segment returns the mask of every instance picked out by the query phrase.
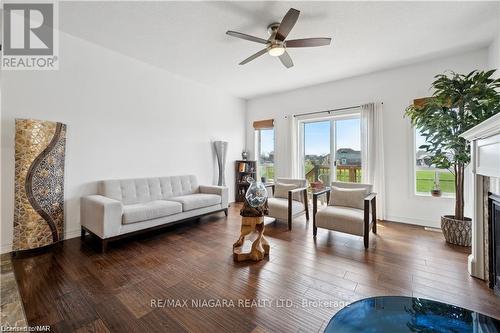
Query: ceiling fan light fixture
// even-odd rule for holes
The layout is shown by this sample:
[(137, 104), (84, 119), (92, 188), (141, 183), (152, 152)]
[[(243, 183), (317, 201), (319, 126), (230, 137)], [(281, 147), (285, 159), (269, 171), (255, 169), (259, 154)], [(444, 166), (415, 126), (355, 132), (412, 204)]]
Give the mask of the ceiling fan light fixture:
[(281, 45), (273, 45), (269, 48), (268, 52), (270, 56), (277, 57), (283, 55), (285, 52), (285, 48)]
[(293, 67), (293, 62), (287, 51), (288, 48), (298, 48), (324, 46), (330, 45), (331, 38), (306, 38), (290, 40), (286, 40), (288, 36), (298, 19), (300, 11), (291, 7), (283, 18), (280, 23), (271, 23), (267, 28), (270, 36), (267, 40), (262, 38), (257, 37), (230, 30), (225, 33), (231, 36), (265, 45), (266, 47), (240, 62), (239, 65), (244, 65), (267, 53), (271, 56), (278, 57), (281, 63), (287, 68)]

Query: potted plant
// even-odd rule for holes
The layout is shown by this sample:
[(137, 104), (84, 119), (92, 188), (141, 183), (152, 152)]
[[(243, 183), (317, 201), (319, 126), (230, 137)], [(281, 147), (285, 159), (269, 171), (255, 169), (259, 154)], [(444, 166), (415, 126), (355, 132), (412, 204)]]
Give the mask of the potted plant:
[(446, 242), (469, 247), (471, 243), (471, 219), (464, 216), (464, 170), (470, 161), (470, 149), (468, 143), (460, 135), (466, 131), (484, 121), (500, 111), (500, 79), (493, 79), (494, 70), (482, 71), (477, 70), (465, 75), (453, 72), (437, 75), (431, 87), (434, 91), (432, 97), (419, 100), (420, 102), (409, 106), (405, 111), (405, 115), (410, 118), (412, 125), (417, 128), (426, 140), (426, 143), (418, 148), (426, 150), (433, 166), (451, 171), (455, 177), (455, 210), (454, 215), (446, 215), (441, 217), (441, 226)]

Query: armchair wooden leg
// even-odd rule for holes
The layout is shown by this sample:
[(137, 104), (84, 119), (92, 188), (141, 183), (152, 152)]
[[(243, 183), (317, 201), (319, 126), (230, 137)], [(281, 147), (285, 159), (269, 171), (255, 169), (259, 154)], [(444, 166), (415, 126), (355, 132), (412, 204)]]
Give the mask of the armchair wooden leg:
[(376, 198), (374, 197), (372, 201), (372, 216), (373, 220), (372, 231), (375, 235), (377, 232), (377, 222), (376, 205)]
[(288, 228), (291, 232), (292, 228), (292, 194), (290, 191), (288, 194)]
[(227, 217), (228, 215), (228, 211), (227, 207), (224, 211), (225, 216)]
[(369, 202), (366, 200), (365, 199), (364, 206), (364, 245), (365, 249), (369, 247), (369, 231), (370, 217), (370, 213)]
[(317, 198), (315, 195), (313, 198), (313, 237), (316, 237), (317, 233), (316, 221), (317, 205)]
[(305, 208), (305, 210), (306, 220), (309, 221), (309, 208), (308, 203), (307, 190), (304, 190), (303, 193), (303, 197)]

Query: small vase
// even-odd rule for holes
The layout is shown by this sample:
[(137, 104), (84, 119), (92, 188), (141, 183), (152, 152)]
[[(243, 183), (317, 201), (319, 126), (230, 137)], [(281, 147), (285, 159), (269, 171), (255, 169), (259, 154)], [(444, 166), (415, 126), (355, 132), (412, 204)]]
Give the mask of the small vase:
[(442, 193), (441, 190), (437, 189), (432, 189), (434, 190), (430, 190), (432, 191), (430, 192), (433, 197), (441, 197)]

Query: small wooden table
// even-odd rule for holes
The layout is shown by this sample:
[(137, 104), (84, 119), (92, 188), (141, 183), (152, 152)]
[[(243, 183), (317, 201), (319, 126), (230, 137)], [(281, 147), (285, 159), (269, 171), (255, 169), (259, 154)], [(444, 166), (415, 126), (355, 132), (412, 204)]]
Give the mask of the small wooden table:
[[(262, 260), (267, 255), (269, 255), (269, 244), (267, 240), (264, 236), (264, 231), (265, 227), (264, 222), (264, 216), (260, 217), (242, 217), (241, 231), (239, 239), (233, 244), (233, 260), (237, 262), (249, 260), (256, 261)], [(253, 233), (257, 234), (256, 238), (253, 242), (249, 240), (245, 240), (245, 237)]]

